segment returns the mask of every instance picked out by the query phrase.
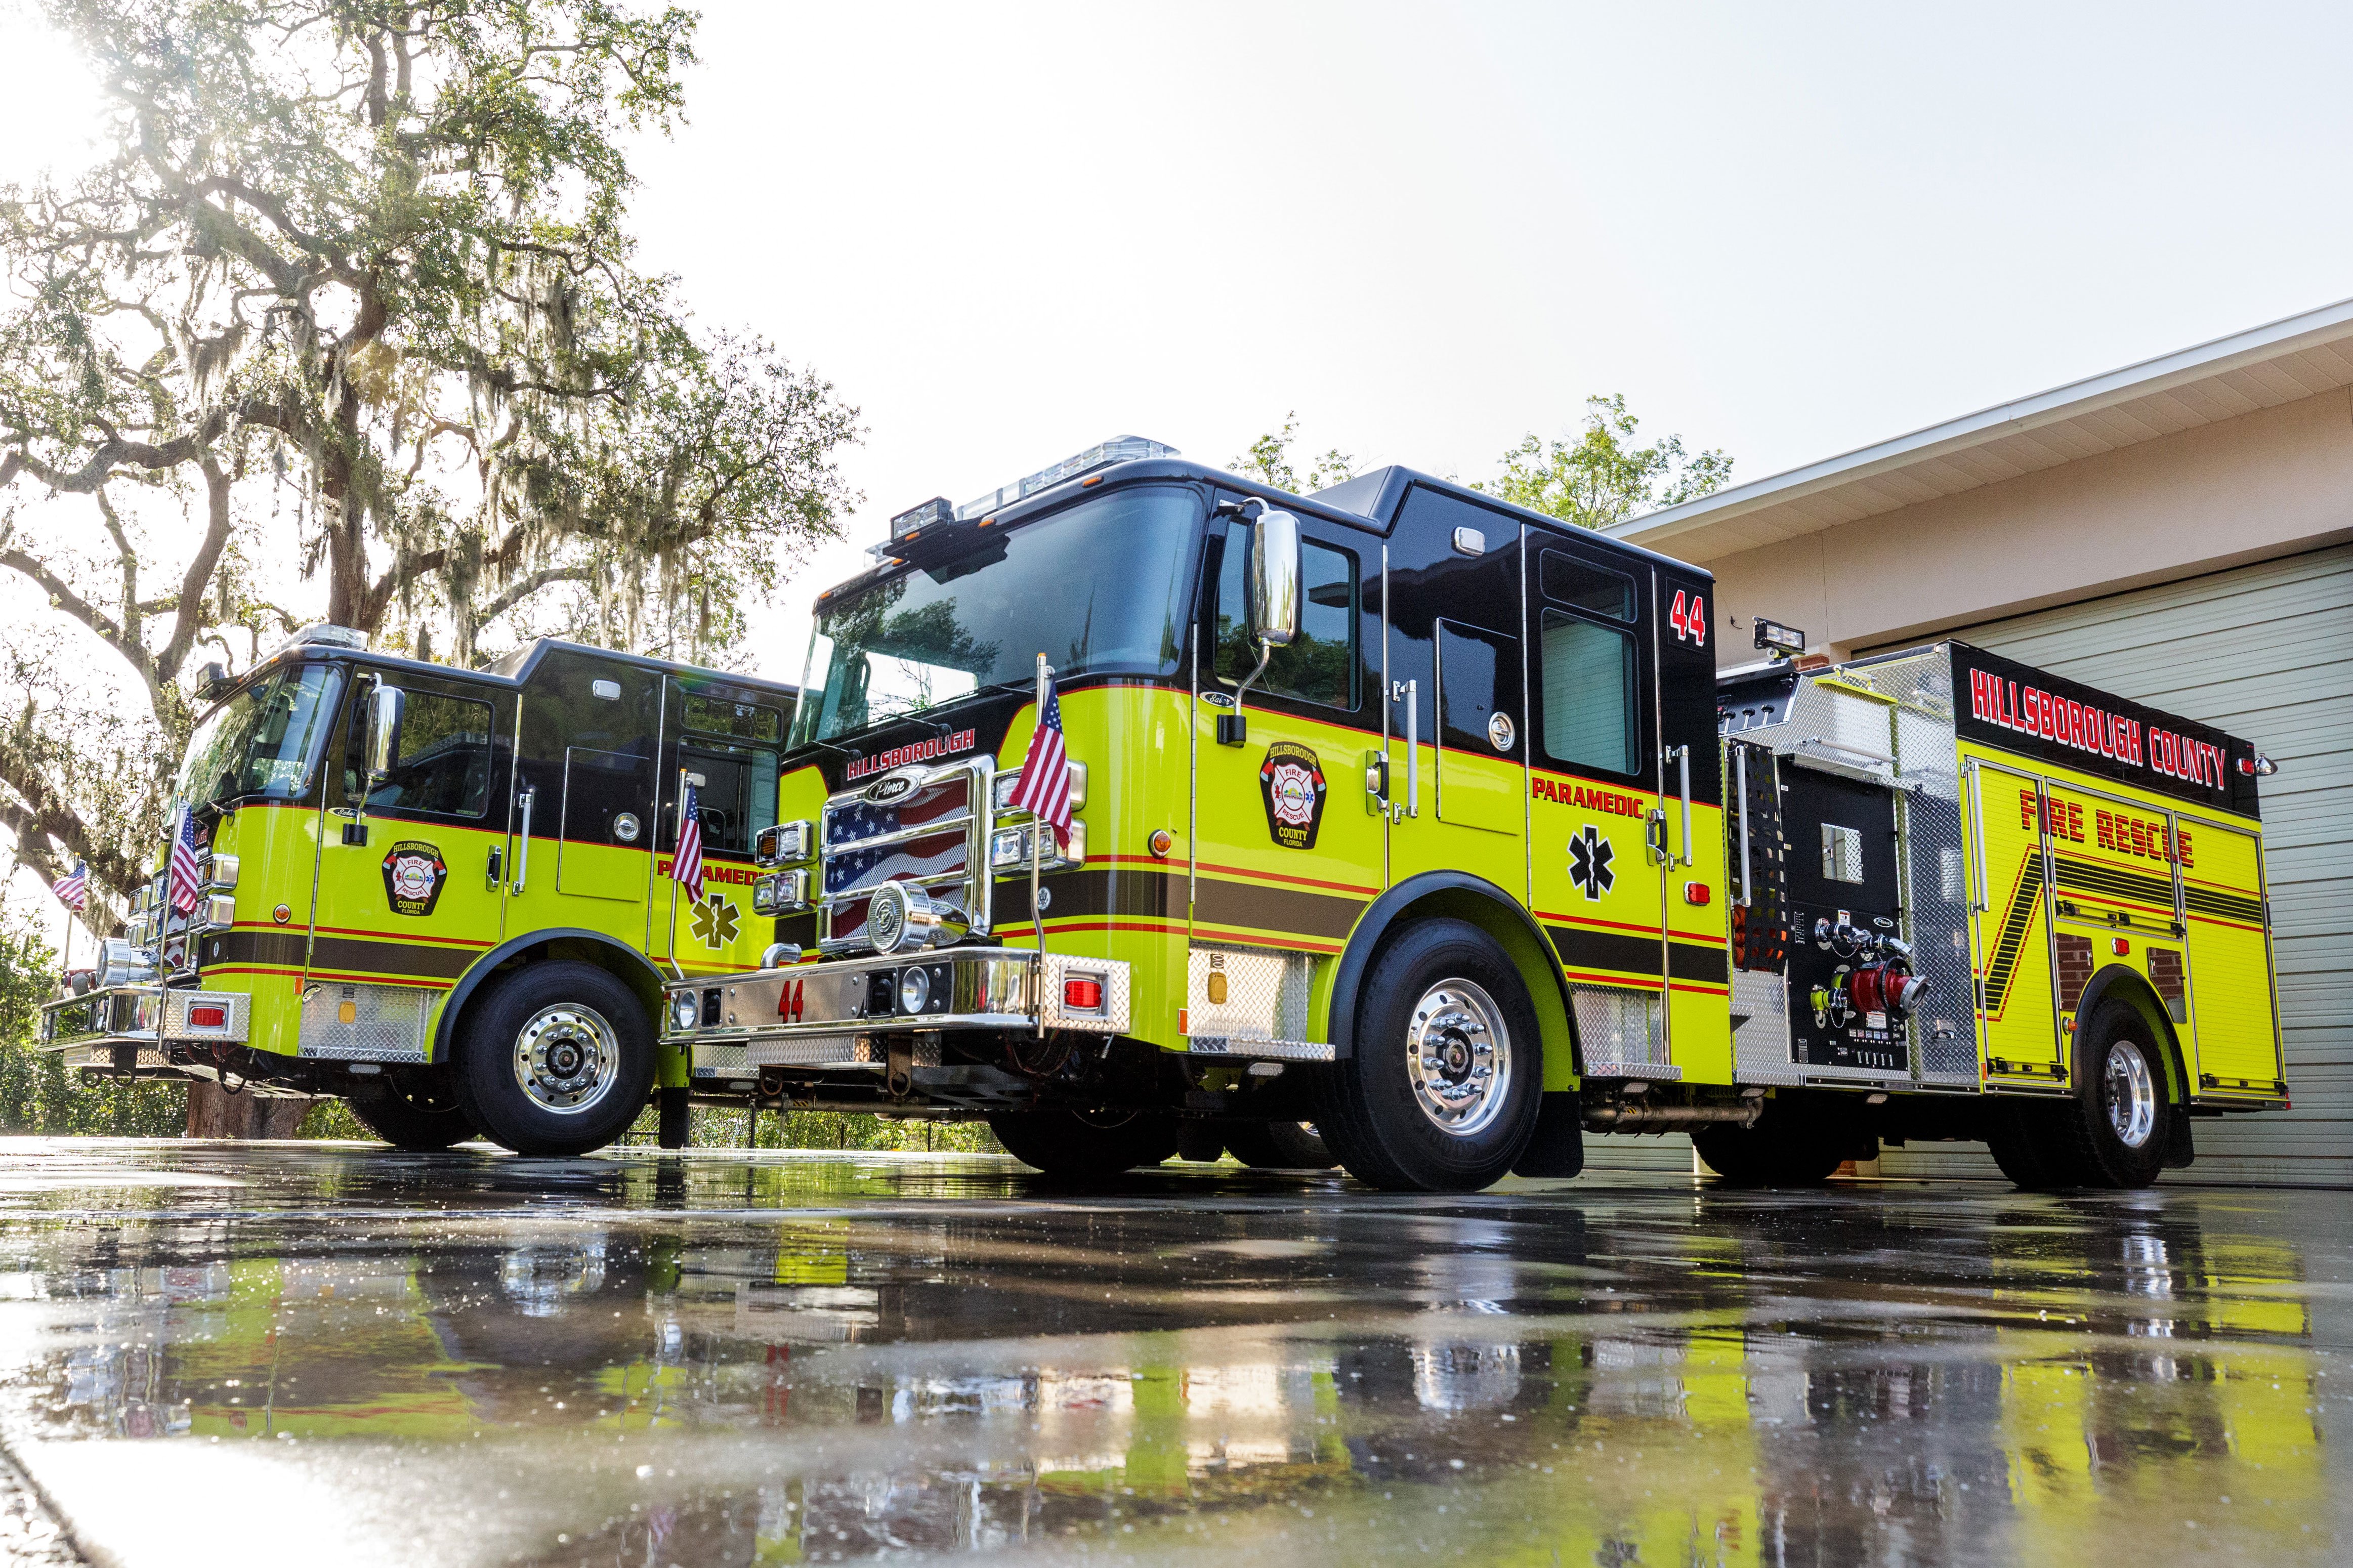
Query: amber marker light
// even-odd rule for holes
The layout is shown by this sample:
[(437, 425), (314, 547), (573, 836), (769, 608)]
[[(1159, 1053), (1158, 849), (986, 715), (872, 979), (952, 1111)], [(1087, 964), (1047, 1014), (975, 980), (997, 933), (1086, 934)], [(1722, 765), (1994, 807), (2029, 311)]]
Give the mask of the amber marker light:
[(1147, 840), (1148, 848), (1155, 858), (1166, 859), (1173, 848), (1173, 835), (1166, 827), (1153, 830)]

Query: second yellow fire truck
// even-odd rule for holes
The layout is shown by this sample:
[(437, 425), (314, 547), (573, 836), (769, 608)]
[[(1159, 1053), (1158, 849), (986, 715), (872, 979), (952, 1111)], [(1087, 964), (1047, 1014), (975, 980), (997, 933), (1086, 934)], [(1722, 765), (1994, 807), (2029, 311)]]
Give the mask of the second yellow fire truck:
[[(1981, 1140), (2022, 1185), (2137, 1187), (2190, 1160), (2198, 1121), (2285, 1104), (2256, 790), (2270, 763), (2243, 741), (1955, 641), (1814, 670), (1772, 657), (1718, 677), (1722, 614), (1709, 574), (1400, 468), (1296, 497), (1124, 437), (958, 508), (940, 499), (899, 515), (871, 569), (823, 595), (802, 689), (550, 643), (475, 673), (383, 658), (328, 628), (248, 672), (201, 727), (179, 786), (206, 886), (194, 910), (168, 903), (163, 866), (122, 940), (47, 1013), (47, 1042), (100, 1071), (213, 1079), (261, 1092), (343, 1093), (391, 1142), (431, 1148), (481, 1131), (524, 1153), (576, 1152), (611, 1140), (658, 1097), (664, 1143), (684, 1139), (688, 1101), (987, 1120), (1009, 1151), (1048, 1172), (1093, 1175), (1222, 1148), (1258, 1166), (1331, 1165), (1387, 1188), (1451, 1191), (1581, 1169), (1585, 1134), (1687, 1131), (1712, 1169), (1740, 1183), (1810, 1183), (1894, 1142)], [(1068, 839), (1017, 805), (1023, 760), (1050, 695), (1071, 764)], [(689, 802), (712, 867), (700, 898), (667, 879)], [(1768, 655), (1804, 639), (1759, 622)]]

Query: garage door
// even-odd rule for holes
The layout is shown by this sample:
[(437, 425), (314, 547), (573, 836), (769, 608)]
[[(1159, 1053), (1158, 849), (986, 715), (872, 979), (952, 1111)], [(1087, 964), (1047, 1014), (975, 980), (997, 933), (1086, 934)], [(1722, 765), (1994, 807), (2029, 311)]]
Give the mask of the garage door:
[[(2353, 1184), (2353, 549), (2337, 548), (1958, 630), (1952, 635), (2025, 662), (2242, 735), (2281, 765), (2261, 789), (2291, 1111), (2196, 1123), (2199, 1161), (2187, 1178)], [(1975, 1163), (1968, 1154), (1891, 1151), (1881, 1162), (1883, 1173), (1952, 1171)]]

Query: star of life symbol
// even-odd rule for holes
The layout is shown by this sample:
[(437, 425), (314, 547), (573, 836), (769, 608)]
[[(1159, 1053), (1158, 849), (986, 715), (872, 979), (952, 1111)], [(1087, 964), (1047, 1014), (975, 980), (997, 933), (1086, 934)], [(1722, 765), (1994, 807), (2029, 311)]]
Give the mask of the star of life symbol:
[(734, 940), (738, 930), (738, 918), (733, 903), (715, 893), (693, 905), (691, 924), (694, 937), (714, 950), (723, 948)]
[(1614, 886), (1614, 875), (1609, 867), (1615, 852), (1609, 842), (1601, 837), (1594, 825), (1589, 823), (1568, 841), (1570, 879), (1581, 889), (1588, 900), (1598, 900)]

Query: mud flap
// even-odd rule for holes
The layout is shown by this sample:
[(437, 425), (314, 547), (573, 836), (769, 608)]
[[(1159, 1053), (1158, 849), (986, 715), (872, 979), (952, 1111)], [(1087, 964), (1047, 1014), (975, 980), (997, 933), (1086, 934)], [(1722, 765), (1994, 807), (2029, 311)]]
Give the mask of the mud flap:
[(2178, 1105), (2171, 1108), (2171, 1114), (2167, 1117), (2168, 1127), (2162, 1168), (2170, 1169), (2187, 1168), (2193, 1163), (2194, 1151), (2191, 1119), (2183, 1107)]
[(1529, 1142), (1513, 1167), (1513, 1173), (1523, 1177), (1564, 1178), (1577, 1176), (1582, 1171), (1584, 1156), (1580, 1096), (1574, 1090), (1544, 1093), (1538, 1119)]

